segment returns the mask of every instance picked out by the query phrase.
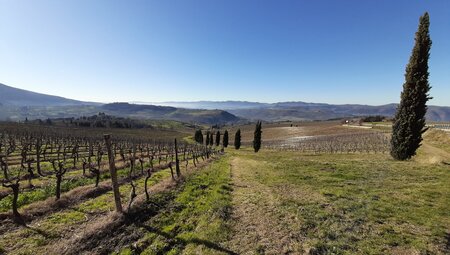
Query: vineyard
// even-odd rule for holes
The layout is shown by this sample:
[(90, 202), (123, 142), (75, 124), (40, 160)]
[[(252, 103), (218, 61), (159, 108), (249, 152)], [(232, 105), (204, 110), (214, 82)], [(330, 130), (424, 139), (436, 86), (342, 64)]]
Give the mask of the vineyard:
[[(281, 123), (269, 123), (265, 126), (263, 138), (263, 147), (270, 150), (287, 151), (294, 151), (304, 153), (311, 153), (315, 154), (328, 153), (334, 154), (338, 153), (342, 154), (353, 153), (388, 153), (390, 148), (390, 129), (367, 129), (355, 128), (342, 125), (340, 121), (327, 121), (325, 122), (307, 122), (293, 123), (289, 122)], [(251, 146), (253, 142), (247, 138), (252, 137), (253, 126), (244, 126), (240, 127), (244, 133), (243, 145)], [(232, 129), (232, 133), (236, 131)]]
[[(2, 186), (0, 190), (0, 219), (2, 223), (0, 234), (4, 235), (21, 225), (27, 225), (65, 209), (82, 205), (100, 199), (102, 203), (114, 196), (114, 201), (102, 206), (120, 212), (130, 213), (145, 201), (149, 202), (156, 184), (167, 176), (175, 184), (183, 179), (182, 173), (203, 166), (220, 155), (219, 151), (213, 148), (182, 142), (177, 142), (177, 138), (164, 140), (146, 139), (142, 137), (111, 135), (100, 136), (81, 132), (65, 133), (63, 129), (53, 130), (26, 126), (21, 128), (3, 128), (0, 137), (0, 157)], [(127, 190), (128, 196), (122, 193)]]
[(287, 140), (277, 141), (271, 141), (265, 145), (267, 149), (287, 150), (311, 153), (384, 153), (388, 153), (390, 148), (390, 140), (387, 134), (379, 132), (363, 132), (365, 133), (360, 133), (338, 134), (330, 135), (295, 137)]

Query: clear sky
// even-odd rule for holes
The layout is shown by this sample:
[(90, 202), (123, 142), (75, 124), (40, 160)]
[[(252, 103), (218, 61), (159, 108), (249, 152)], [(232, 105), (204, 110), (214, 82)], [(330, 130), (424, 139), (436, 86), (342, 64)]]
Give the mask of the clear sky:
[(419, 17), (427, 10), (430, 14), (432, 45), (430, 63), (431, 105), (450, 105), (450, 0), (444, 0), (284, 0), (280, 1), (250, 0), (163, 0), (156, 1), (73, 0), (0, 0), (0, 83), (29, 90), (83, 100), (104, 102), (125, 101), (144, 101), (148, 102), (212, 100), (242, 100), (266, 102), (287, 101), (305, 101), (309, 102), (379, 104), (398, 102), (404, 79), (404, 73), (413, 45)]

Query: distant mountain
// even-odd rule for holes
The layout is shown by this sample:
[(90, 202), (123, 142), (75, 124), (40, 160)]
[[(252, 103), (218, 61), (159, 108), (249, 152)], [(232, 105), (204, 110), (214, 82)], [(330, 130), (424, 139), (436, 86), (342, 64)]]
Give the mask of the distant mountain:
[(271, 105), (267, 103), (252, 102), (244, 101), (195, 101), (193, 102), (156, 102), (152, 103), (138, 102), (133, 103), (140, 104), (148, 104), (164, 106), (169, 106), (182, 108), (193, 109), (211, 109), (209, 110), (218, 109), (226, 110), (233, 109), (245, 109), (256, 108), (267, 107)]
[[(279, 121), (288, 120), (324, 120), (336, 118), (350, 117), (372, 115), (380, 115), (390, 117), (395, 115), (397, 104), (391, 104), (376, 106), (352, 104), (337, 105), (322, 103), (310, 103), (298, 101), (291, 102), (265, 103), (233, 101), (200, 101), (198, 102), (169, 102), (159, 103), (169, 106), (179, 106), (188, 108), (219, 109), (224, 109), (233, 114), (240, 117), (251, 120)], [(430, 121), (450, 121), (450, 107), (436, 106), (429, 106), (426, 118)]]
[[(395, 114), (397, 105), (391, 104), (376, 106), (352, 104), (337, 105), (322, 103), (312, 103), (297, 101), (289, 102), (265, 103), (242, 101), (208, 101), (186, 102), (166, 102), (149, 104), (138, 102), (134, 104), (128, 103), (120, 103), (104, 104), (80, 101), (37, 93), (15, 88), (0, 84), (0, 120), (14, 120), (56, 118), (61, 118), (85, 116), (91, 116), (101, 112), (114, 116), (141, 119), (153, 119), (172, 120), (190, 123), (211, 124), (235, 123), (244, 119), (251, 120), (279, 121), (288, 120), (324, 120), (338, 118), (374, 115), (379, 115), (391, 117)], [(450, 121), (450, 107), (430, 106), (427, 113), (427, 121)]]
[(97, 103), (84, 102), (65, 98), (57, 96), (53, 96), (34, 92), (29, 91), (8, 86), (0, 83), (0, 105), (7, 106), (56, 106), (79, 105), (88, 105), (95, 104)]
[(132, 114), (145, 111), (150, 112), (154, 114), (162, 115), (167, 114), (173, 112), (177, 110), (177, 108), (173, 107), (162, 106), (148, 105), (144, 105), (132, 104), (124, 102), (120, 102), (116, 103), (106, 104), (101, 107), (106, 111), (110, 111), (119, 112), (126, 114)]
[[(282, 104), (271, 107), (255, 109), (242, 109), (228, 110), (232, 113), (240, 117), (252, 120), (259, 119), (269, 121), (296, 120), (324, 120), (337, 118), (379, 115), (390, 117), (394, 117), (397, 106), (396, 104), (391, 104), (378, 106), (358, 105), (339, 105), (317, 104), (312, 104), (301, 106), (287, 106)], [(450, 121), (450, 107), (433, 106), (429, 106), (426, 117), (428, 121)]]
[(222, 110), (212, 110), (182, 109), (174, 107), (120, 103), (104, 104), (89, 102), (84, 102), (60, 97), (37, 93), (0, 84), (0, 120), (24, 121), (26, 117), (30, 120), (36, 119), (81, 117), (82, 116), (91, 116), (102, 112), (112, 116), (141, 119), (151, 119), (172, 120), (191, 123), (206, 124), (220, 124), (236, 122), (241, 119), (230, 113)]

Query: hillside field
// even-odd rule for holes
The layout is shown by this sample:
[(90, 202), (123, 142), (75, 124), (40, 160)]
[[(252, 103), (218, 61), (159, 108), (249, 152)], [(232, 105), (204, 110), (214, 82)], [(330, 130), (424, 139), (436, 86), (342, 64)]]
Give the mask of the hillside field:
[[(0, 254), (314, 254), (419, 254), (450, 254), (450, 134), (436, 130), (429, 130), (417, 156), (408, 162), (394, 161), (384, 149), (350, 152), (336, 150), (332, 153), (307, 151), (311, 146), (296, 151), (296, 144), (307, 143), (304, 137), (331, 137), (334, 142), (344, 141), (340, 137), (366, 139), (366, 134), (380, 133), (380, 137), (390, 136), (385, 130), (372, 130), (344, 127), (338, 122), (282, 123), (263, 125), (263, 149), (255, 154), (250, 146), (253, 135), (253, 125), (228, 127), (231, 143), (224, 154), (218, 153), (194, 166), (190, 160), (187, 166), (181, 163), (182, 179), (172, 180), (169, 168), (162, 168), (150, 177), (150, 201), (146, 201), (143, 189), (144, 176), (137, 176), (135, 180), (137, 197), (130, 209), (125, 215), (115, 214), (112, 192), (108, 188), (108, 175), (102, 176), (99, 187), (95, 188), (91, 179), (74, 184), (69, 177), (79, 175), (81, 170), (74, 169), (63, 181), (68, 191), (62, 194), (67, 200), (66, 206), (57, 206), (38, 215), (32, 215), (26, 227), (16, 225), (8, 219), (2, 219), (0, 230)], [(36, 207), (55, 206), (53, 197), (38, 196), (43, 187), (38, 187), (19, 209), (21, 213), (32, 212)], [(244, 147), (236, 151), (232, 143), (236, 128), (241, 128)], [(120, 193), (125, 208), (129, 201), (130, 185), (120, 185)], [(182, 137), (192, 136), (194, 130), (177, 130), (175, 136)], [(8, 210), (7, 196), (0, 201), (1, 212), (5, 214)], [(118, 175), (126, 176), (126, 166)], [(89, 197), (79, 194), (91, 190)], [(289, 149), (276, 146), (290, 144)], [(316, 140), (321, 147), (324, 141)]]

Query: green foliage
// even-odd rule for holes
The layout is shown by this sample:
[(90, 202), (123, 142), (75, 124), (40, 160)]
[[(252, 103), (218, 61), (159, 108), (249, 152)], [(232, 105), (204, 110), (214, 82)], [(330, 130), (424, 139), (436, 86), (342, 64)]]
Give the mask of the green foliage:
[(82, 212), (77, 211), (73, 210), (75, 211), (64, 212), (60, 212), (52, 214), (47, 218), (48, 221), (53, 224), (65, 224), (76, 223), (81, 221), (85, 218), (85, 214)]
[(30, 122), (31, 123), (41, 125), (55, 125), (69, 127), (76, 127), (99, 128), (123, 128), (127, 129), (138, 128), (152, 128), (152, 126), (142, 121), (135, 119), (113, 116), (100, 112), (95, 115), (87, 116), (64, 118), (48, 118), (44, 124), (41, 119), (37, 119), (32, 121), (26, 121), (26, 123)]
[(220, 138), (221, 136), (220, 131), (217, 131), (216, 134), (216, 138), (215, 142), (216, 146), (219, 146), (220, 144)]
[(373, 116), (368, 116), (361, 119), (364, 122), (381, 122), (387, 118), (384, 116), (379, 115), (375, 115)]
[(241, 133), (240, 129), (238, 129), (235, 134), (234, 145), (236, 150), (240, 149), (241, 143)]
[(205, 144), (206, 146), (210, 145), (210, 131), (207, 131), (206, 136), (206, 140)]
[(394, 159), (401, 160), (409, 159), (416, 154), (416, 151), (420, 146), (425, 125), (425, 116), (427, 109), (426, 102), (431, 98), (429, 95), (430, 86), (428, 80), (429, 73), (428, 66), (429, 52), (432, 44), (429, 33), (429, 16), (426, 12), (420, 19), (418, 31), (416, 32), (415, 43), (407, 68), (406, 67), (405, 81), (401, 95), (401, 101), (398, 107), (393, 126), (393, 132), (391, 142), (391, 154)]
[[(17, 203), (19, 208), (22, 206), (38, 201), (44, 200), (50, 197), (55, 196), (56, 190), (56, 186), (54, 182), (50, 184), (45, 186), (41, 188), (37, 188), (37, 189), (26, 192), (20, 192)], [(61, 183), (61, 192), (66, 192), (76, 187), (83, 186), (94, 182), (94, 179), (81, 178), (79, 179), (70, 179), (66, 180)], [(1, 200), (0, 201), (0, 212), (5, 212), (10, 210), (12, 205), (13, 195), (9, 195)]]
[(261, 146), (261, 139), (262, 129), (262, 125), (261, 121), (258, 121), (255, 128), (254, 134), (253, 147), (255, 152), (258, 152), (260, 150)]
[(214, 143), (213, 131), (212, 133), (211, 131), (210, 136), (209, 144), (211, 147)]
[(226, 149), (228, 147), (229, 141), (229, 135), (227, 130), (225, 130), (223, 137), (223, 145)]
[(195, 135), (194, 138), (197, 143), (202, 144), (203, 144), (203, 135), (201, 130), (199, 129), (195, 131)]

